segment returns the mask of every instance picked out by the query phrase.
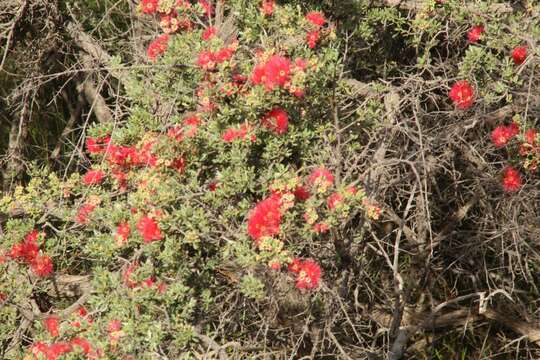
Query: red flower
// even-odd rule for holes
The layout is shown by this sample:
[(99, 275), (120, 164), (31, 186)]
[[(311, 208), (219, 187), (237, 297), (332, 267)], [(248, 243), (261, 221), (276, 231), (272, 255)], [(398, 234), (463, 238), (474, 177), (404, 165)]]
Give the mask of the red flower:
[(522, 185), (522, 181), (520, 173), (515, 169), (509, 166), (504, 170), (503, 174), (503, 178), (502, 183), (503, 189), (507, 192), (514, 192), (518, 191), (521, 187)]
[(77, 310), (78, 315), (82, 317), (86, 317), (88, 315), (88, 311), (87, 310), (84, 306), (80, 306)]
[(537, 133), (538, 132), (534, 129), (530, 129), (526, 131), (524, 135), (525, 142), (531, 145), (534, 145), (536, 141)]
[(114, 332), (118, 331), (122, 329), (122, 324), (120, 320), (111, 320), (108, 325), (108, 331), (110, 332)]
[(124, 245), (126, 243), (131, 231), (129, 223), (125, 221), (122, 222), (118, 224), (116, 233), (115, 238), (117, 245), (120, 246)]
[(150, 44), (147, 50), (147, 54), (148, 58), (152, 61), (155, 61), (159, 55), (161, 55), (165, 53), (168, 47), (169, 35), (167, 34), (163, 34), (150, 43)]
[(274, 10), (275, 2), (275, 0), (263, 0), (261, 6), (261, 12), (266, 16), (271, 16)]
[(203, 32), (202, 37), (202, 39), (206, 41), (207, 41), (213, 38), (217, 34), (217, 30), (214, 26), (210, 26)]
[(308, 181), (312, 186), (319, 187), (324, 187), (324, 188), (328, 187), (332, 185), (334, 180), (334, 176), (326, 169), (324, 167), (320, 167), (315, 169), (314, 170), (310, 176), (309, 175)]
[(500, 148), (505, 146), (513, 137), (519, 133), (519, 127), (515, 122), (507, 126), (502, 125), (495, 128), (492, 133), (491, 136), (492, 141), (496, 147)]
[(87, 138), (86, 143), (87, 151), (92, 154), (96, 154), (104, 152), (110, 143), (111, 139), (110, 136), (106, 136), (108, 137), (96, 138)]
[(262, 65), (260, 64), (255, 66), (252, 72), (252, 82), (256, 85), (262, 84), (266, 79), (266, 70), (264, 64)]
[(31, 268), (35, 275), (39, 276), (40, 277), (46, 277), (50, 275), (53, 271), (53, 263), (51, 258), (47, 255), (38, 255), (31, 263)]
[(280, 271), (281, 269), (281, 263), (278, 261), (277, 261), (273, 260), (275, 261), (270, 261), (268, 265), (269, 265), (270, 269), (274, 270), (275, 271)]
[(262, 237), (273, 236), (279, 234), (282, 216), (281, 209), (280, 210), (281, 202), (279, 196), (271, 196), (257, 204), (251, 212), (249, 216), (247, 229), (250, 236), (252, 237), (257, 245)]
[(343, 196), (339, 193), (335, 192), (328, 197), (327, 202), (328, 208), (331, 210), (335, 209), (336, 207), (340, 205), (343, 200)]
[(298, 258), (294, 258), (290, 264), (289, 263), (288, 269), (290, 272), (297, 273), (300, 271), (302, 263), (302, 260)]
[(217, 182), (213, 181), (208, 184), (208, 187), (209, 191), (214, 192), (216, 191), (219, 185)]
[(330, 229), (328, 225), (326, 223), (322, 222), (321, 223), (317, 223), (313, 225), (313, 231), (320, 234), (321, 233), (325, 233)]
[(287, 58), (277, 55), (273, 55), (266, 64), (265, 75), (266, 73), (266, 82), (267, 88), (273, 89), (275, 86), (279, 86), (283, 87), (290, 79), (291, 63)]
[(52, 315), (44, 319), (44, 323), (45, 327), (49, 333), (52, 337), (56, 337), (59, 336), (59, 332), (58, 328), (60, 319), (56, 316)]
[(315, 48), (320, 38), (320, 32), (317, 30), (309, 32), (308, 33), (306, 39), (306, 41), (311, 49)]
[(321, 276), (321, 270), (319, 265), (315, 262), (311, 260), (306, 260), (301, 262), (299, 271), (297, 272), (296, 287), (299, 289), (313, 289), (317, 287)]
[(39, 236), (39, 232), (35, 229), (33, 230), (25, 236), (25, 242), (31, 243), (35, 243), (37, 240)]
[(479, 26), (475, 26), (468, 31), (467, 36), (469, 42), (474, 43), (478, 42), (480, 38), (481, 35), (485, 30), (483, 25), (477, 25)]
[(46, 353), (47, 359), (50, 360), (56, 360), (59, 356), (70, 352), (73, 350), (71, 345), (68, 343), (59, 342), (50, 345)]
[(85, 185), (95, 185), (100, 184), (105, 176), (105, 173), (101, 170), (91, 170), (87, 172), (83, 178), (83, 181)]
[(262, 125), (266, 128), (273, 131), (277, 134), (283, 134), (287, 131), (288, 127), (288, 115), (283, 109), (279, 108), (275, 108), (265, 115), (262, 119)]
[(186, 129), (186, 133), (185, 131), (186, 136), (191, 138), (196, 136), (198, 128), (201, 122), (200, 118), (196, 115), (194, 115), (188, 117), (184, 119), (183, 124)]
[(118, 187), (122, 190), (128, 189), (127, 188), (127, 175), (126, 173), (122, 171), (117, 169), (113, 169), (112, 172), (113, 177), (115, 178), (118, 183)]
[(222, 135), (222, 140), (229, 143), (230, 142), (232, 142), (238, 138), (239, 138), (239, 134), (237, 129), (232, 128), (228, 128)]
[(182, 157), (180, 157), (173, 160), (170, 167), (177, 170), (179, 173), (183, 173), (185, 169), (186, 165), (186, 162), (184, 158)]
[(156, 12), (158, 8), (158, 0), (142, 0), (141, 3), (141, 8), (143, 13), (148, 14), (152, 14)]
[(8, 254), (11, 258), (16, 259), (22, 258), (25, 262), (30, 263), (37, 257), (39, 251), (39, 247), (37, 243), (37, 239), (40, 233), (36, 230), (33, 230), (25, 236), (25, 239), (20, 243), (13, 245)]
[(37, 357), (37, 355), (41, 353), (46, 355), (47, 352), (49, 347), (48, 346), (48, 345), (42, 342), (38, 342), (31, 345), (30, 350), (35, 357)]
[(114, 345), (117, 343), (120, 338), (120, 337), (125, 336), (125, 334), (122, 330), (122, 324), (120, 320), (111, 320), (108, 325), (108, 330), (111, 344)]
[(206, 50), (204, 50), (199, 53), (197, 61), (197, 65), (206, 70), (211, 70), (215, 68), (216, 63), (216, 59), (215, 55), (212, 51)]
[(317, 27), (319, 27), (323, 26), (326, 22), (325, 15), (321, 12), (315, 11), (313, 11), (308, 13), (305, 17), (309, 22)]
[(236, 50), (237, 46), (236, 44), (233, 44), (228, 47), (223, 48), (218, 51), (215, 54), (215, 59), (217, 63), (222, 63), (231, 59), (234, 54)]
[[(229, 143), (238, 139), (242, 140), (246, 138), (248, 134), (251, 130), (251, 126), (248, 124), (242, 124), (238, 129), (234, 128), (230, 128), (225, 131), (222, 135), (223, 142), (224, 141)], [(253, 133), (250, 138), (251, 141), (255, 141), (256, 139), (255, 135)]]
[(212, 5), (206, 0), (198, 0), (199, 5), (204, 9), (206, 16), (210, 18), (212, 16), (214, 9)]
[(471, 107), (474, 101), (474, 91), (472, 87), (468, 81), (464, 80), (458, 82), (453, 85), (450, 91), (449, 96), (458, 108), (463, 110), (467, 109)]
[(70, 343), (72, 347), (79, 347), (81, 348), (83, 353), (86, 354), (90, 354), (92, 350), (92, 348), (90, 342), (87, 340), (82, 338), (76, 337), (71, 340)]
[(525, 60), (527, 56), (527, 46), (520, 46), (515, 48), (512, 52), (512, 57), (515, 64), (518, 65), (522, 64)]
[(178, 16), (175, 10), (170, 13), (168, 14), (161, 14), (160, 22), (159, 24), (165, 34), (171, 34), (177, 32), (181, 28), (187, 29), (191, 29), (192, 26), (189, 20), (184, 18), (182, 19), (178, 19)]
[(147, 243), (154, 241), (161, 240), (163, 236), (156, 220), (150, 217), (145, 216), (140, 219), (136, 226), (139, 232), (143, 238), (144, 242)]
[(110, 145), (107, 150), (107, 158), (108, 162), (115, 165), (124, 166), (128, 167), (134, 165), (139, 161), (137, 151), (134, 147)]
[(265, 63), (256, 65), (252, 73), (252, 82), (255, 84), (264, 84), (267, 91), (271, 91), (276, 87), (283, 87), (290, 81), (291, 63), (287, 58), (278, 55), (274, 55)]
[(132, 264), (131, 264), (124, 270), (122, 274), (122, 278), (126, 287), (130, 288), (134, 288), (138, 286), (138, 283), (132, 279), (131, 274), (137, 269), (138, 265), (138, 263), (134, 263)]
[(91, 213), (95, 209), (96, 205), (88, 203), (82, 206), (79, 210), (76, 216), (76, 221), (80, 224), (85, 224), (88, 222), (88, 218)]
[(8, 251), (8, 256), (14, 259), (16, 259), (24, 257), (24, 244), (22, 243), (18, 243), (13, 245), (12, 246), (9, 252)]
[(171, 128), (170, 128), (167, 133), (167, 136), (179, 142), (183, 141), (184, 136), (183, 133), (183, 128), (180, 126), (175, 126)]
[(296, 199), (300, 201), (304, 201), (308, 199), (311, 195), (309, 191), (305, 186), (301, 185), (295, 189), (293, 193)]

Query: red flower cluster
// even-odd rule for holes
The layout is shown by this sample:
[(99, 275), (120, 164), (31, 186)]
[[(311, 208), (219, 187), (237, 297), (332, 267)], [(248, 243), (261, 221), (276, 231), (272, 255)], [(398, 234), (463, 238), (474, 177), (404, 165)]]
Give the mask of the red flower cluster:
[(264, 63), (256, 65), (252, 73), (252, 81), (254, 85), (264, 84), (266, 90), (271, 91), (278, 87), (284, 87), (290, 81), (291, 71), (291, 63), (289, 59), (279, 55), (273, 55)]
[(275, 0), (262, 0), (261, 8), (261, 12), (266, 16), (271, 16), (273, 13), (275, 4)]
[(334, 177), (328, 170), (323, 167), (319, 167), (314, 170), (308, 179), (309, 184), (317, 188), (325, 189), (331, 186), (334, 181)]
[(57, 316), (53, 315), (52, 315), (45, 318), (44, 321), (45, 328), (46, 328), (50, 335), (50, 336), (55, 337), (59, 336), (59, 328), (58, 330), (60, 320)]
[(172, 10), (169, 14), (161, 14), (160, 17), (160, 24), (159, 22), (161, 28), (165, 34), (171, 34), (175, 33), (181, 29), (187, 30), (191, 30), (193, 25), (188, 18), (178, 18), (178, 14), (177, 14), (176, 10)]
[(153, 145), (153, 142), (148, 142), (142, 146), (140, 150), (136, 149), (135, 147), (110, 144), (106, 153), (106, 158), (110, 165), (114, 165), (123, 167), (142, 166), (155, 166), (157, 162), (157, 157), (152, 154), (151, 149)]
[(320, 38), (320, 28), (326, 24), (326, 20), (323, 13), (314, 11), (307, 14), (306, 17), (308, 21), (315, 29), (307, 32), (306, 41), (308, 45), (311, 49), (315, 48)]
[(137, 229), (141, 236), (142, 236), (145, 243), (149, 243), (155, 241), (163, 239), (163, 236), (161, 232), (158, 224), (155, 219), (147, 216), (143, 216), (139, 221), (136, 226)]
[(36, 276), (43, 277), (49, 276), (53, 271), (53, 264), (52, 260), (48, 255), (39, 253), (39, 247), (37, 240), (39, 236), (39, 232), (36, 229), (27, 234), (23, 241), (12, 246), (11, 250), (9, 251), (8, 256), (15, 260), (21, 260), (28, 264)]
[(306, 14), (305, 18), (313, 25), (317, 27), (321, 27), (325, 25), (326, 21), (324, 14), (321, 12), (315, 11), (313, 11)]
[(98, 154), (102, 153), (106, 151), (111, 141), (111, 137), (109, 136), (105, 136), (107, 137), (97, 138), (88, 138), (86, 141), (86, 145), (87, 149), (90, 154)]
[(302, 260), (295, 257), (289, 266), (289, 271), (297, 275), (296, 282), (296, 286), (298, 289), (305, 290), (313, 289), (318, 287), (319, 282), (321, 275), (321, 270), (319, 265), (315, 261), (311, 260)]
[(87, 172), (83, 178), (83, 181), (85, 185), (95, 185), (100, 184), (103, 180), (105, 176), (105, 173), (101, 170), (91, 170)]
[(463, 110), (467, 109), (471, 107), (474, 101), (474, 90), (468, 81), (464, 80), (458, 82), (453, 85), (450, 91), (449, 96), (458, 108)]
[(176, 169), (179, 173), (183, 173), (185, 169), (186, 165), (186, 162), (184, 158), (182, 157), (178, 157), (172, 161), (169, 167), (173, 169)]
[[(93, 319), (88, 315), (88, 310), (84, 307), (82, 306), (78, 308), (77, 313), (78, 314), (80, 318), (86, 322), (86, 324), (91, 324), (93, 323)], [(75, 320), (70, 323), (71, 326), (75, 328), (80, 328), (82, 325), (80, 320)]]
[(251, 212), (249, 216), (247, 229), (249, 234), (255, 242), (258, 245), (262, 237), (271, 237), (279, 234), (282, 219), (281, 204), (281, 195), (271, 195), (271, 196), (259, 202)]
[(115, 238), (116, 243), (119, 247), (125, 244), (131, 232), (130, 226), (128, 222), (124, 221), (120, 223), (119, 223), (117, 227)]
[(177, 141), (183, 141), (184, 137), (185, 136), (189, 138), (195, 137), (197, 133), (201, 120), (197, 115), (193, 115), (184, 119), (183, 126), (177, 126), (179, 125), (173, 127), (168, 130), (167, 135), (171, 138)]
[(309, 48), (314, 49), (316, 46), (320, 38), (320, 33), (318, 30), (314, 30), (307, 33), (306, 39), (307, 45), (308, 43)]
[(520, 46), (515, 48), (512, 52), (512, 57), (515, 64), (518, 65), (523, 64), (527, 56), (527, 46)]
[(198, 4), (202, 7), (204, 11), (206, 16), (209, 18), (211, 17), (214, 11), (214, 9), (211, 3), (207, 0), (198, 0)]
[(328, 225), (326, 223), (322, 222), (321, 222), (313, 225), (313, 231), (318, 234), (325, 233), (330, 229)]
[[(222, 136), (222, 141), (229, 143), (234, 141), (238, 139), (240, 140), (244, 140), (252, 130), (252, 128), (249, 124), (245, 123), (238, 128), (230, 128), (226, 129)], [(256, 141), (256, 137), (255, 134), (251, 134), (249, 138), (252, 142)]]
[(340, 205), (343, 201), (343, 195), (337, 192), (333, 192), (328, 198), (327, 201), (327, 205), (330, 210), (333, 210)]
[(202, 35), (202, 39), (206, 41), (210, 40), (210, 39), (214, 38), (217, 33), (217, 29), (213, 26), (209, 26), (203, 33)]
[(161, 55), (165, 53), (168, 47), (169, 35), (167, 34), (163, 34), (151, 42), (147, 50), (147, 54), (148, 58), (152, 61), (155, 61), (159, 55)]
[(71, 340), (70, 342), (75, 352), (76, 350), (74, 349), (80, 348), (82, 352), (88, 356), (89, 359), (93, 357), (88, 355), (93, 355), (92, 347), (89, 341), (83, 338), (76, 337)]
[(53, 264), (52, 260), (48, 255), (40, 254), (32, 261), (30, 265), (32, 270), (37, 276), (42, 277), (46, 277), (50, 275), (53, 271)]
[(275, 133), (280, 135), (286, 132), (288, 128), (288, 114), (283, 109), (279, 108), (275, 108), (268, 113), (263, 117), (261, 121), (263, 126), (268, 129), (274, 131)]
[(509, 125), (505, 126), (503, 125), (496, 127), (493, 131), (491, 135), (491, 139), (494, 145), (499, 148), (506, 146), (509, 141), (515, 136), (519, 133), (519, 125), (514, 122)]
[(297, 200), (302, 201), (306, 201), (311, 195), (309, 191), (305, 186), (301, 185), (300, 184), (293, 192), (293, 194)]
[(538, 134), (538, 132), (534, 129), (529, 129), (525, 132), (524, 137), (524, 139), (527, 144), (532, 145), (538, 145), (539, 140), (537, 140)]
[(153, 14), (157, 12), (158, 8), (158, 0), (141, 0), (140, 6), (143, 13), (148, 14)]
[(477, 25), (479, 26), (475, 26), (468, 31), (467, 36), (469, 42), (474, 43), (478, 42), (482, 34), (485, 30), (483, 25)]
[(69, 343), (63, 342), (59, 342), (48, 345), (48, 344), (41, 342), (37, 342), (31, 346), (31, 352), (37, 359), (40, 354), (44, 356), (48, 360), (55, 360), (62, 355), (69, 353), (73, 351), (73, 346)]
[[(58, 342), (50, 344), (47, 344), (43, 342), (37, 342), (29, 348), (35, 359), (39, 359), (56, 360), (61, 356), (72, 352), (85, 354), (87, 359), (91, 360), (95, 360), (103, 355), (100, 349), (93, 350), (90, 342), (83, 338), (79, 337), (75, 337), (68, 342)], [(59, 327), (60, 319), (55, 315), (51, 315), (44, 319), (44, 325), (51, 337), (56, 337), (60, 336)], [(89, 325), (93, 322), (91, 318), (87, 316), (87, 312), (84, 307), (80, 307), (77, 311), (78, 315), (86, 319)], [(78, 320), (70, 323), (75, 328), (80, 328), (81, 324)]]
[(238, 44), (235, 41), (234, 43), (215, 52), (210, 50), (204, 50), (199, 53), (197, 61), (197, 65), (206, 70), (211, 70), (215, 69), (216, 65), (221, 64), (231, 59), (237, 49)]
[(510, 166), (505, 168), (503, 174), (503, 178), (502, 183), (503, 189), (507, 192), (516, 192), (520, 189), (522, 185), (522, 181), (520, 173), (517, 170)]
[(79, 210), (76, 216), (76, 221), (80, 224), (85, 224), (88, 222), (88, 218), (93, 211), (95, 209), (96, 205), (91, 203), (85, 203)]

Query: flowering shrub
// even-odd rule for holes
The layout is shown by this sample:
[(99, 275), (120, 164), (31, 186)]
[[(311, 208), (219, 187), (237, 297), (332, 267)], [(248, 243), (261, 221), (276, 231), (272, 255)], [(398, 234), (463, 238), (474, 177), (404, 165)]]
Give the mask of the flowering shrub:
[[(320, 261), (327, 258), (310, 250), (328, 241), (327, 234), (344, 226), (351, 219), (372, 217), (377, 205), (360, 187), (338, 181), (327, 167), (332, 163), (330, 154), (318, 152), (329, 130), (326, 118), (331, 112), (331, 99), (319, 90), (333, 82), (338, 57), (329, 35), (333, 32), (321, 10), (303, 14), (301, 10), (267, 1), (245, 10), (249, 16), (265, 16), (265, 29), (257, 22), (242, 24), (242, 31), (230, 35), (214, 16), (214, 11), (233, 14), (242, 2), (223, 4), (216, 10), (210, 2), (161, 1), (143, 0), (139, 5), (140, 14), (158, 20), (162, 33), (147, 45), (148, 62), (158, 65), (143, 75), (133, 70), (126, 90), (134, 109), (124, 125), (115, 129), (108, 124), (96, 125), (87, 134), (84, 149), (92, 166), (82, 176), (76, 173), (63, 182), (47, 171), (36, 174), (29, 185), (2, 199), (2, 212), (22, 211), (27, 221), (9, 220), (5, 246), (13, 242), (11, 251), (4, 249), (13, 262), (3, 276), (12, 280), (26, 263), (38, 277), (83, 277), (77, 288), (90, 291), (82, 295), (92, 316), (77, 317), (72, 311), (65, 312), (57, 301), (43, 309), (42, 327), (32, 324), (38, 330), (28, 347), (17, 350), (39, 358), (54, 359), (70, 354), (86, 354), (87, 358), (146, 356), (166, 342), (171, 354), (183, 352), (197, 335), (192, 325), (196, 321), (195, 307), (204, 306), (192, 296), (201, 290), (210, 302), (219, 293), (212, 293), (222, 262), (230, 262), (238, 273), (247, 273), (238, 285), (247, 298), (259, 299), (273, 288), (260, 282), (278, 273), (290, 280), (289, 288), (307, 299), (326, 282)], [(304, 39), (307, 33), (308, 41), (299, 47), (279, 42), (280, 37)], [(153, 107), (171, 103), (173, 113), (155, 114)], [(270, 32), (276, 41), (265, 45), (257, 41), (263, 33)], [(9, 302), (22, 295), (1, 287)], [(176, 63), (190, 64), (182, 74), (173, 70)], [(39, 250), (38, 236), (50, 256)], [(65, 252), (77, 252), (77, 257), (62, 257)], [(48, 282), (41, 280), (38, 284), (46, 288)], [(158, 320), (169, 316), (168, 323)]]
[[(535, 275), (538, 227), (529, 219), (537, 219), (539, 140), (536, 66), (539, 7), (483, 0), (470, 2), (456, 0), (315, 2), (260, 0), (140, 0), (124, 34), (112, 27), (117, 43), (87, 44), (101, 30), (101, 21), (74, 46), (101, 63), (91, 75), (103, 76), (103, 87), (95, 91), (96, 100), (83, 102), (84, 126), (64, 130), (76, 138), (62, 170), (28, 163), (28, 181), (4, 194), (0, 201), (0, 357), (8, 359), (68, 359), (299, 358), (422, 358), (436, 352), (443, 358), (464, 358), (481, 351), (454, 353), (466, 340), (481, 345), (483, 357), (494, 357), (511, 347), (523, 358), (535, 358), (511, 337), (535, 341), (539, 292)], [(107, 107), (113, 120), (102, 122), (93, 107)], [(430, 350), (418, 349), (426, 337), (420, 332), (433, 332)], [(132, 54), (123, 50), (127, 36), (135, 49)], [(506, 311), (524, 319), (504, 322)], [(101, 44), (115, 56), (98, 56)], [(461, 325), (476, 322), (473, 332)]]

